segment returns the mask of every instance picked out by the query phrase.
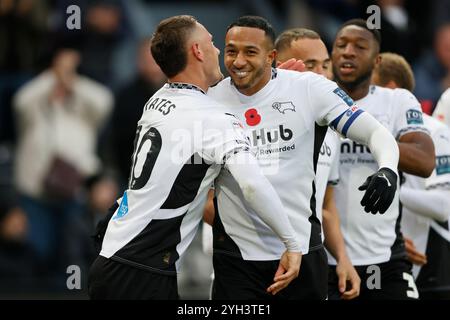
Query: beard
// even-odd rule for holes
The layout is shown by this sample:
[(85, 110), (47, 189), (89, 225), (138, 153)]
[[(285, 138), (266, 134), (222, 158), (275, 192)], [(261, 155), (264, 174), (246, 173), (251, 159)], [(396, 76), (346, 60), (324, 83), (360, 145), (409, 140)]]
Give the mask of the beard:
[(248, 89), (252, 87), (264, 76), (265, 68), (261, 68), (257, 70), (246, 83), (239, 84), (237, 83), (233, 80), (233, 82), (235, 86), (238, 90), (243, 90)]
[(367, 81), (371, 82), (370, 81), (372, 74), (373, 70), (373, 66), (368, 68), (366, 71), (353, 80), (349, 81), (344, 80), (340, 78), (339, 74), (336, 67), (333, 64), (333, 69), (334, 81), (338, 83), (338, 85), (345, 89), (347, 92), (352, 91), (353, 91), (357, 88), (363, 83)]

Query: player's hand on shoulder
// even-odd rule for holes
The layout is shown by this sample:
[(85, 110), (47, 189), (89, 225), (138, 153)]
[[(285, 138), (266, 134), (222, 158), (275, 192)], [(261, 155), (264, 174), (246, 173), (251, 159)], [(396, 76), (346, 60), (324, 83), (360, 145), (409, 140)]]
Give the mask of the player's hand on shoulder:
[(298, 277), (300, 269), (302, 254), (301, 252), (297, 252), (285, 251), (282, 256), (277, 270), (274, 277), (274, 283), (266, 290), (273, 295), (277, 294), (280, 291), (288, 286), (291, 281)]
[(358, 188), (361, 191), (366, 191), (361, 201), (361, 204), (366, 212), (370, 212), (373, 214), (379, 213), (381, 214), (385, 213), (390, 206), (394, 198), (397, 187), (397, 181), (398, 177), (396, 172), (388, 168), (382, 167), (375, 173), (367, 178), (363, 185)]

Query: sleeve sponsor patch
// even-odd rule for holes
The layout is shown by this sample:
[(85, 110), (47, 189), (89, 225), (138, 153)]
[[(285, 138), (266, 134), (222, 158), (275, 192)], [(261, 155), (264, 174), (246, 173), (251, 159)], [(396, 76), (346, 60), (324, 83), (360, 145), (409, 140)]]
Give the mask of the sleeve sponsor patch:
[(250, 146), (250, 140), (246, 133), (243, 125), (238, 118), (231, 114), (226, 113), (228, 114), (226, 115), (233, 116), (231, 123), (235, 134), (237, 139), (235, 139), (236, 143), (239, 145), (243, 145)]
[(353, 105), (354, 103), (353, 99), (350, 98), (345, 91), (340, 88), (336, 88), (333, 92), (334, 93), (342, 99), (349, 107)]
[(423, 124), (423, 121), (422, 112), (418, 110), (414, 109), (408, 109), (406, 113), (407, 123), (408, 125), (413, 124)]
[(436, 159), (436, 171), (437, 175), (446, 174), (446, 173), (450, 173), (450, 157), (449, 155), (446, 155), (442, 156), (437, 156)]
[(120, 203), (120, 205), (115, 216), (112, 217), (112, 220), (120, 219), (121, 218), (128, 214), (129, 209), (127, 196), (127, 192), (125, 191)]

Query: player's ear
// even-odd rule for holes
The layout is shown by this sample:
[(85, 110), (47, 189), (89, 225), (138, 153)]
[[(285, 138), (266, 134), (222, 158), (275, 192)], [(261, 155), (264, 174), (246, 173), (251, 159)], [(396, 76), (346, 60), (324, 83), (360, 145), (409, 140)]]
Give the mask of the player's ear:
[(203, 62), (204, 58), (204, 56), (203, 52), (200, 47), (199, 43), (193, 43), (191, 47), (191, 51), (192, 51), (194, 57), (198, 60)]
[(375, 58), (375, 63), (374, 67), (378, 67), (376, 66), (380, 65), (382, 58), (383, 57), (379, 54), (377, 54)]

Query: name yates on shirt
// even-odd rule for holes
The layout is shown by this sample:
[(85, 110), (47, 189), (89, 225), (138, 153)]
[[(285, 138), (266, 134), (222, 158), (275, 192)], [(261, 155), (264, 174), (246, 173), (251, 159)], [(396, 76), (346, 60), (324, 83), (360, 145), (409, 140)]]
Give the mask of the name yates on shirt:
[(161, 99), (157, 97), (152, 97), (146, 104), (144, 107), (144, 111), (151, 110), (155, 110), (160, 112), (164, 115), (168, 115), (169, 114), (171, 110), (176, 108), (176, 105), (174, 104), (169, 100), (163, 98)]

